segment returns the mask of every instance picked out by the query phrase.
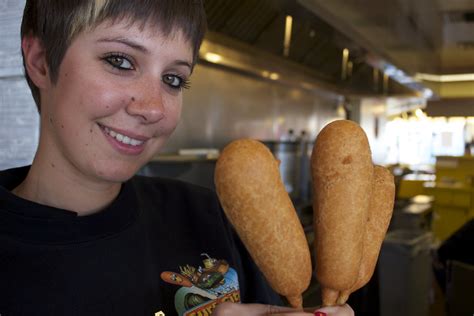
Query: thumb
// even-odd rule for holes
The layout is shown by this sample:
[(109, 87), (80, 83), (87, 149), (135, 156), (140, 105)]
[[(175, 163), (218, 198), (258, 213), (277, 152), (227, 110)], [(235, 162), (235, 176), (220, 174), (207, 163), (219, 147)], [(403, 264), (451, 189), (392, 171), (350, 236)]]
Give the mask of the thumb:
[(311, 313), (306, 313), (302, 310), (286, 307), (272, 305), (256, 304), (244, 304), (236, 303), (224, 302), (216, 306), (216, 308), (211, 315), (216, 316), (239, 316), (243, 315), (248, 316), (258, 316), (275, 315), (282, 316), (289, 315), (293, 316), (308, 315), (314, 315)]
[(317, 309), (314, 313), (314, 315), (318, 315), (317, 312), (325, 313), (319, 315), (336, 316), (353, 316), (355, 315), (353, 310), (352, 309), (348, 304), (343, 304), (345, 305), (336, 306), (324, 307)]

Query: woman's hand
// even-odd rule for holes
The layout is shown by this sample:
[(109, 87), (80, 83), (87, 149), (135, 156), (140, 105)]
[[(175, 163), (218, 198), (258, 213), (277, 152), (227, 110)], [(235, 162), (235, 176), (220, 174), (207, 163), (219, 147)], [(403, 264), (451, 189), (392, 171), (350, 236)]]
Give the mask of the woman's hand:
[(354, 312), (350, 306), (346, 304), (342, 306), (325, 307), (316, 309), (306, 308), (302, 310), (286, 307), (258, 304), (241, 304), (225, 302), (218, 305), (212, 314), (214, 316), (264, 316), (268, 315), (289, 316), (307, 316), (311, 315), (320, 316), (354, 316)]
[[(319, 308), (313, 312), (313, 315), (318, 316), (325, 316), (323, 315), (332, 316), (354, 316), (355, 314), (351, 307), (347, 304), (345, 304), (341, 306), (337, 306), (325, 307)], [(319, 312), (320, 314), (317, 313)]]

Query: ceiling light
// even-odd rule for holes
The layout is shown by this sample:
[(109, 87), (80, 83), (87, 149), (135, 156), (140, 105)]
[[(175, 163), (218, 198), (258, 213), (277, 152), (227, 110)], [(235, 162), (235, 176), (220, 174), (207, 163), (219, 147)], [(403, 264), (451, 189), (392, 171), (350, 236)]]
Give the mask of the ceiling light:
[(474, 73), (457, 74), (437, 75), (433, 74), (417, 73), (415, 76), (416, 79), (420, 80), (436, 82), (455, 82), (470, 81), (474, 81)]
[(290, 45), (291, 39), (292, 27), (292, 23), (293, 19), (290, 15), (286, 16), (285, 28), (284, 41), (284, 56), (287, 57), (289, 56)]
[(349, 56), (349, 49), (345, 48), (343, 49), (342, 60), (342, 66), (341, 75), (341, 79), (344, 80), (347, 78), (347, 71)]
[(343, 50), (343, 57), (346, 59), (348, 59), (349, 55), (349, 49), (345, 48)]
[(269, 77), (270, 79), (274, 80), (278, 80), (280, 78), (279, 74), (275, 73), (271, 73)]
[(389, 76), (395, 76), (397, 73), (398, 69), (395, 67), (391, 65), (387, 65), (387, 67), (385, 67), (384, 72)]
[(426, 118), (426, 114), (424, 113), (422, 109), (419, 108), (415, 110), (415, 116), (419, 119), (421, 119)]
[(429, 99), (429, 98), (433, 97), (434, 93), (433, 90), (426, 88), (424, 89), (423, 90), (423, 96), (425, 99)]
[(221, 55), (209, 52), (205, 54), (204, 57), (206, 60), (212, 63), (218, 63), (222, 60), (222, 56)]

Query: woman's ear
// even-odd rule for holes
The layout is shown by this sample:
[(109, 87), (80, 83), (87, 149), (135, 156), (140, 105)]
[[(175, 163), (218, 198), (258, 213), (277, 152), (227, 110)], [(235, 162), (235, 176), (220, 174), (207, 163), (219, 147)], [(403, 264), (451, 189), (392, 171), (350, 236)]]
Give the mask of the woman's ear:
[(24, 59), (25, 67), (28, 74), (33, 83), (39, 88), (46, 88), (50, 83), (49, 69), (47, 64), (46, 57), (46, 53), (43, 45), (40, 39), (34, 36), (25, 36), (22, 40), (22, 48)]

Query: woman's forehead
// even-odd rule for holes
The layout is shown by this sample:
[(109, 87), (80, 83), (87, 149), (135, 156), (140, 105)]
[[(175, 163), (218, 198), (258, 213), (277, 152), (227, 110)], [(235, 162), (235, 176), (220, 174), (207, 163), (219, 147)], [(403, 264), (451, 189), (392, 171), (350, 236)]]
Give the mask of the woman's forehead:
[(85, 31), (86, 35), (91, 34), (96, 40), (99, 38), (130, 38), (137, 42), (149, 43), (154, 45), (159, 44), (179, 44), (181, 48), (189, 49), (192, 54), (193, 47), (191, 39), (187, 38), (183, 30), (178, 25), (168, 30), (164, 30), (159, 24), (134, 20), (130, 18), (123, 18), (121, 19), (109, 19), (102, 22), (92, 28)]
[[(85, 30), (78, 35), (73, 42), (91, 45), (107, 43), (124, 44), (129, 47), (134, 48), (152, 55), (158, 54), (161, 56), (168, 55), (172, 55), (193, 64), (193, 47), (191, 41), (185, 37), (184, 33), (181, 29), (177, 28), (168, 33), (163, 32), (159, 27), (150, 23), (134, 23), (123, 19), (121, 20), (113, 20), (106, 21), (89, 30)], [(72, 44), (70, 48), (78, 47)], [(77, 49), (83, 49), (82, 45)]]

